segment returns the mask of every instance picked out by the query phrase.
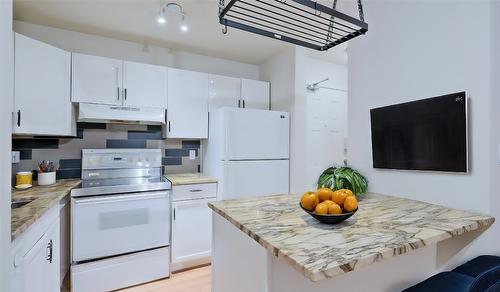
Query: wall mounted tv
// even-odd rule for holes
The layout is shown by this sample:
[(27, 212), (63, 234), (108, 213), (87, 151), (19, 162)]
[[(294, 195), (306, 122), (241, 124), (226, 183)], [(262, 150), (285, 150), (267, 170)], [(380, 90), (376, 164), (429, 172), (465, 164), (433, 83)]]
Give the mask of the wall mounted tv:
[(374, 168), (410, 170), (457, 172), (468, 172), (467, 104), (466, 92), (460, 92), (452, 94), (405, 103), (378, 108), (370, 109), (373, 163)]

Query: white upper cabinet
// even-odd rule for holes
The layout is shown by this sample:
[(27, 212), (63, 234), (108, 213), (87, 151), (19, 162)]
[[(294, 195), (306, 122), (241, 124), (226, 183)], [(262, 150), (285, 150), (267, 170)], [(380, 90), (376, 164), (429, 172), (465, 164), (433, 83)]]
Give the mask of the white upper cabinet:
[(73, 53), (72, 56), (72, 102), (82, 102), (103, 104), (118, 105), (122, 105), (122, 79), (123, 61), (119, 60), (95, 56)]
[(245, 108), (264, 109), (269, 110), (270, 98), (270, 83), (256, 80), (242, 79), (217, 75), (209, 75), (209, 111), (212, 112), (218, 108), (223, 107), (236, 107)]
[(217, 75), (209, 75), (209, 111), (212, 112), (216, 109), (222, 107), (241, 107), (241, 79), (237, 78), (230, 77)]
[(72, 102), (80, 102), (115, 105), (123, 105), (141, 107), (166, 108), (167, 104), (167, 68), (160, 66), (87, 55), (74, 53), (73, 56)]
[(72, 136), (76, 134), (74, 113), (70, 98), (70, 86), (71, 54), (65, 51), (47, 44), (15, 33), (15, 89), (13, 134)]
[(208, 74), (169, 68), (168, 71), (168, 85), (167, 138), (190, 138), (201, 139), (208, 138)]
[(160, 108), (167, 108), (167, 68), (165, 67), (147, 64), (125, 61), (124, 60), (123, 71), (123, 81), (124, 91), (123, 93), (124, 105)]
[(242, 107), (246, 108), (263, 109), (269, 110), (270, 98), (270, 86), (269, 82), (260, 81), (256, 80), (242, 79), (241, 82), (241, 91)]

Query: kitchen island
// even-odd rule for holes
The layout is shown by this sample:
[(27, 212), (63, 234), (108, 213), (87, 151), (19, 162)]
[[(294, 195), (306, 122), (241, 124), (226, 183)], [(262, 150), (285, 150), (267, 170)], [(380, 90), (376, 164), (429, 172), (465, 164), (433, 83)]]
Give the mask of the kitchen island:
[(493, 217), (402, 198), (373, 194), (367, 194), (359, 203), (359, 210), (353, 217), (337, 225), (325, 225), (306, 214), (299, 206), (299, 196), (285, 195), (224, 201), (208, 204), (213, 211), (213, 243), (212, 254), (213, 276), (213, 291), (221, 292), (230, 291), (334, 291), (338, 289), (356, 291), (399, 291), (422, 280), (437, 270), (437, 243), (476, 230), (483, 230), (495, 222)]

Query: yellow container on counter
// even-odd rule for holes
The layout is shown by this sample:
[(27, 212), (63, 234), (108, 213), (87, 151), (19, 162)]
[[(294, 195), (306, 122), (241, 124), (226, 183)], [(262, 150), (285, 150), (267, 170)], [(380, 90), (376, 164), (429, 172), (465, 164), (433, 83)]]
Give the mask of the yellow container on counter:
[(32, 172), (25, 171), (23, 172), (17, 172), (16, 175), (16, 186), (23, 185), (32, 185)]

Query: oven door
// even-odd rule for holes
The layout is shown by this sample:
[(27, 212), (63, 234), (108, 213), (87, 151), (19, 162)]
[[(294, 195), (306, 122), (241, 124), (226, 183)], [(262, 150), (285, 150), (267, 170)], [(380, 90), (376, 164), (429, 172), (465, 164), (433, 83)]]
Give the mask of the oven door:
[(170, 239), (170, 203), (168, 191), (159, 191), (155, 192), (148, 192), (72, 198), (72, 261), (77, 262), (150, 249), (169, 245)]

